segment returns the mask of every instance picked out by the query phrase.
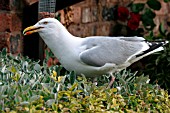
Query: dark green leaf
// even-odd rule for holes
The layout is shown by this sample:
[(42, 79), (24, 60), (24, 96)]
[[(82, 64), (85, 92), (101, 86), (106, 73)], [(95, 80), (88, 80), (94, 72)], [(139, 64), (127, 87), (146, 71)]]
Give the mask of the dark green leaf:
[(2, 50), (2, 55), (5, 56), (7, 55), (7, 50), (8, 49), (4, 48)]
[(164, 25), (161, 23), (159, 26), (159, 31), (161, 35), (166, 36), (166, 30), (164, 29)]
[(143, 21), (143, 24), (146, 30), (153, 30), (155, 26), (155, 24), (153, 20), (148, 19), (148, 21)]
[(132, 4), (131, 7), (132, 12), (137, 13), (138, 13), (144, 9), (145, 4), (141, 3), (136, 3), (138, 4)]
[(153, 31), (152, 30), (149, 34), (149, 35), (152, 39), (154, 36)]
[(164, 0), (164, 2), (167, 2), (165, 3), (170, 2), (170, 0)]
[(16, 59), (12, 59), (15, 61), (13, 62), (20, 63), (20, 60)]
[(73, 70), (70, 74), (70, 83), (73, 85), (76, 78), (76, 75), (74, 71)]
[[(143, 15), (144, 16), (147, 18), (145, 19), (151, 19), (155, 18), (156, 14), (150, 9), (148, 8), (146, 9), (145, 10), (145, 11)], [(146, 21), (148, 20), (144, 20)]]
[(147, 3), (149, 7), (155, 10), (160, 10), (161, 8), (161, 3), (157, 0), (148, 0)]
[(154, 26), (155, 28), (155, 22), (154, 24), (153, 18), (156, 16), (154, 12), (153, 13), (150, 9), (146, 9), (144, 14), (141, 16), (143, 25), (144, 25), (145, 29), (149, 30), (153, 30)]
[(57, 93), (57, 89), (55, 88), (53, 88), (53, 93)]

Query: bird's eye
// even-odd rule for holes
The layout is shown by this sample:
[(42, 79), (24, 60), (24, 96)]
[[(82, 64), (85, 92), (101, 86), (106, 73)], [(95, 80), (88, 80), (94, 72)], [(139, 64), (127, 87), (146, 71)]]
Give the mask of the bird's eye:
[(43, 22), (44, 25), (45, 23), (45, 25), (49, 23), (47, 22)]

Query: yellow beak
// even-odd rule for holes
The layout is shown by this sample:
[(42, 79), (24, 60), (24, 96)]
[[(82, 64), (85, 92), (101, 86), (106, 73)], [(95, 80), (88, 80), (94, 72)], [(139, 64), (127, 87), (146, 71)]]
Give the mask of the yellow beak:
[(31, 26), (26, 28), (25, 28), (23, 32), (24, 35), (29, 35), (33, 33), (37, 32), (42, 28), (44, 27), (39, 27)]

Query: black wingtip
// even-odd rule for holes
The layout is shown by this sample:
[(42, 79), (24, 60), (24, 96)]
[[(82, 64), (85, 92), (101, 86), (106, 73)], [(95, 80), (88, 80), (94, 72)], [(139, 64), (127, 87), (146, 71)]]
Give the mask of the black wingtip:
[(149, 46), (150, 47), (157, 47), (158, 46), (159, 47), (167, 44), (168, 43), (170, 42), (168, 41), (146, 41), (146, 42)]
[(144, 51), (140, 54), (136, 55), (136, 57), (139, 57), (152, 51), (158, 48), (167, 44), (168, 43), (170, 42), (168, 41), (146, 41), (146, 42), (150, 48)]

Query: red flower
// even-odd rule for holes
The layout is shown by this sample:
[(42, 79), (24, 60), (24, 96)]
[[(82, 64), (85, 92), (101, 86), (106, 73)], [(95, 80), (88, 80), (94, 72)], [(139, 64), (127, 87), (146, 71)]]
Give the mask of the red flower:
[(131, 18), (129, 20), (127, 26), (132, 30), (136, 30), (139, 26), (140, 19), (140, 15), (135, 13), (130, 13)]
[(139, 20), (137, 21), (140, 21), (140, 14), (131, 12), (130, 14), (131, 18), (135, 18)]
[(117, 12), (118, 10), (118, 19), (122, 21), (126, 21), (128, 18), (129, 14), (129, 10), (125, 7), (118, 7)]
[(53, 59), (50, 57), (47, 62), (47, 66), (49, 67), (53, 65)]

